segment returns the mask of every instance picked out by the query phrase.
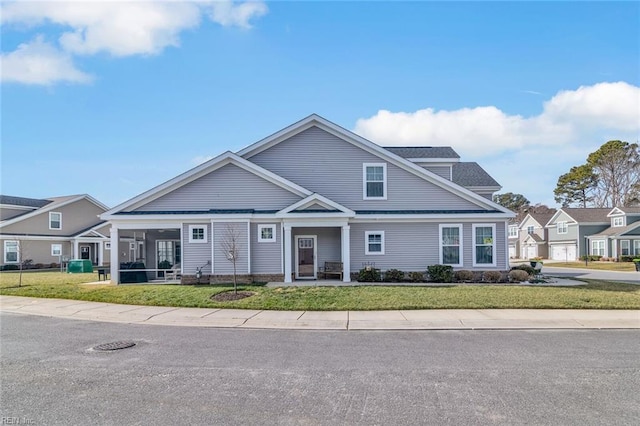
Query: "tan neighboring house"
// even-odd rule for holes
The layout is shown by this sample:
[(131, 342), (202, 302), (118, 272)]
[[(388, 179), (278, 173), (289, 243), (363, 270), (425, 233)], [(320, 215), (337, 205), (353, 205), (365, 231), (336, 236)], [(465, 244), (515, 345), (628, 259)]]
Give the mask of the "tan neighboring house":
[(549, 220), (556, 212), (554, 209), (547, 212), (541, 213), (532, 212), (527, 214), (519, 224), (518, 229), (517, 237), (520, 250), (520, 258), (525, 259), (529, 259), (537, 257), (545, 258), (549, 258), (548, 231), (545, 226)]
[(18, 265), (29, 258), (32, 265), (40, 264), (46, 266), (59, 263), (65, 259), (89, 259), (96, 265), (102, 265), (110, 259), (110, 245), (109, 232), (110, 224), (98, 217), (109, 208), (87, 194), (38, 199), (0, 195), (0, 265)]

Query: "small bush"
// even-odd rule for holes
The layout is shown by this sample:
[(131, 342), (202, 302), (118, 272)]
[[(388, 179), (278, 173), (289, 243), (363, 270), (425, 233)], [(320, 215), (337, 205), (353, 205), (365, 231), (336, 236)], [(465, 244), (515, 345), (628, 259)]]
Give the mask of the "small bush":
[(453, 267), (449, 265), (437, 265), (429, 265), (427, 270), (430, 281), (434, 282), (449, 283), (453, 282), (454, 275), (453, 274)]
[(19, 270), (19, 266), (14, 264), (8, 264), (0, 266), (0, 270), (5, 271), (15, 270)]
[(23, 269), (32, 269), (33, 267), (33, 260), (31, 259), (26, 259), (22, 262), (23, 266)]
[(408, 277), (410, 281), (415, 283), (420, 282), (424, 282), (425, 280), (424, 273), (422, 272), (417, 272), (413, 271), (415, 272), (410, 272), (408, 273)]
[(45, 265), (41, 263), (37, 263), (32, 267), (35, 269), (42, 269), (46, 266)]
[(61, 266), (57, 263), (54, 262), (49, 265), (49, 268), (54, 269), (58, 268)]
[(402, 282), (404, 279), (404, 272), (397, 269), (389, 269), (391, 270), (387, 270), (384, 274), (384, 281), (387, 282)]
[(633, 256), (620, 256), (619, 261), (622, 262), (632, 262), (633, 260)]
[(521, 282), (526, 281), (528, 280), (530, 276), (526, 271), (522, 270), (515, 269), (510, 271), (508, 275), (510, 283), (511, 282)]
[(370, 268), (371, 269), (364, 268), (359, 271), (358, 278), (358, 282), (377, 282), (381, 281), (380, 269)]
[(589, 261), (599, 261), (603, 258), (602, 257), (601, 255), (590, 255), (586, 256), (585, 255), (581, 256), (581, 258), (582, 261), (588, 260)]
[(472, 271), (466, 270), (459, 270), (454, 273), (454, 276), (457, 282), (468, 282), (473, 281), (474, 277), (474, 273)]
[(495, 283), (500, 281), (502, 277), (502, 276), (501, 272), (497, 271), (487, 271), (483, 272), (482, 277), (483, 281)]
[(526, 264), (520, 264), (522, 265), (518, 265), (511, 268), (510, 271), (519, 270), (521, 270), (527, 272), (528, 275), (535, 275), (536, 272), (534, 268)]

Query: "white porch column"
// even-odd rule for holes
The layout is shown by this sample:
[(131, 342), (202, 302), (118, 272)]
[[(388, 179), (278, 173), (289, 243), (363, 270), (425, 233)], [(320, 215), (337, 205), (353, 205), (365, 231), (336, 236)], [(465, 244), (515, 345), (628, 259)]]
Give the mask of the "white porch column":
[(284, 242), (284, 283), (292, 283), (292, 261), (291, 263), (292, 253), (291, 241), (292, 235), (292, 229), (290, 225), (284, 225), (284, 234), (283, 238)]
[(346, 225), (342, 226), (341, 239), (342, 265), (343, 263), (343, 282), (347, 283), (351, 282), (350, 277), (350, 225)]
[(79, 253), (79, 241), (76, 239), (74, 239), (73, 242), (73, 259), (78, 259), (80, 258)]
[(98, 247), (98, 266), (103, 266), (104, 262), (104, 243), (105, 242), (101, 241), (97, 243), (96, 243)]
[(114, 284), (120, 284), (119, 269), (119, 233), (117, 228), (112, 225), (110, 232), (111, 249), (110, 250), (110, 268), (111, 282)]

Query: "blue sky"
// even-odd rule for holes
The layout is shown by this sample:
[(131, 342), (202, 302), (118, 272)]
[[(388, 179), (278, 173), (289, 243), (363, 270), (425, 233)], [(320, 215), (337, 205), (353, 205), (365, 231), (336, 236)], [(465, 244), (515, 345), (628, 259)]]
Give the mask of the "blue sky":
[(636, 2), (266, 2), (135, 3), (78, 1), (67, 3), (2, 2), (2, 69), (2, 194), (37, 198), (86, 192), (112, 207), (226, 150), (236, 151), (314, 112), (381, 145), (449, 145), (466, 161), (477, 161), (504, 186), (502, 192), (522, 193), (533, 203), (552, 204), (556, 179), (610, 138), (636, 142), (640, 133), (640, 4)]

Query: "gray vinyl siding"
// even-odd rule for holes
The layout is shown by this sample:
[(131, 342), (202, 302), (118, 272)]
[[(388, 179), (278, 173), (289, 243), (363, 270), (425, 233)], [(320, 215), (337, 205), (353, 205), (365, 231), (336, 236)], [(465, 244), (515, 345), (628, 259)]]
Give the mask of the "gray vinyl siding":
[(423, 165), (420, 165), (424, 168), (448, 180), (451, 180), (451, 167), (449, 166), (424, 165)]
[(295, 271), (295, 251), (297, 247), (295, 243), (295, 236), (300, 235), (313, 235), (317, 236), (317, 263), (318, 267), (324, 266), (324, 262), (331, 261), (335, 261), (339, 262), (342, 260), (341, 249), (341, 228), (335, 227), (298, 227), (292, 229), (292, 271)]
[(282, 271), (282, 248), (281, 227), (280, 223), (272, 222), (264, 222), (259, 224), (264, 224), (275, 225), (275, 236), (276, 238), (274, 242), (258, 242), (258, 223), (251, 223), (251, 241), (250, 245), (251, 251), (251, 273), (256, 274), (280, 274)]
[(7, 220), (22, 215), (32, 212), (34, 210), (18, 209), (14, 209), (10, 207), (2, 207), (4, 208), (0, 208), (0, 220)]
[(319, 193), (349, 208), (357, 210), (430, 209), (447, 209), (476, 210), (478, 206), (401, 168), (387, 162), (387, 200), (363, 200), (363, 163), (384, 163), (384, 160), (316, 127), (312, 127), (249, 158), (253, 162), (314, 192)]
[(137, 211), (233, 209), (246, 209), (279, 210), (300, 200), (300, 197), (282, 188), (232, 164), (228, 164), (167, 194), (136, 209)]
[[(212, 256), (212, 240), (211, 223), (189, 223), (187, 224), (183, 224), (182, 235), (182, 274), (192, 275), (195, 274), (198, 268), (202, 267), (202, 274), (209, 274), (212, 272), (210, 263)], [(201, 226), (205, 228), (207, 237), (207, 243), (189, 243), (189, 226), (191, 225)]]
[(30, 218), (24, 219), (20, 221), (2, 228), (3, 233), (29, 234), (36, 235), (59, 236), (67, 236), (75, 234), (101, 222), (97, 216), (105, 211), (93, 203), (85, 199), (81, 199), (75, 202), (55, 208), (50, 212), (57, 212), (62, 213), (62, 229), (58, 230), (53, 230), (49, 229), (49, 211), (42, 212)]
[(214, 273), (220, 275), (233, 274), (233, 262), (227, 259), (226, 253), (225, 242), (229, 238), (230, 232), (236, 232), (236, 246), (238, 256), (236, 262), (236, 272), (239, 274), (248, 274), (248, 243), (247, 222), (217, 222), (213, 224), (213, 237), (214, 269)]
[[(0, 240), (0, 264), (5, 264), (4, 259), (4, 241), (18, 241), (21, 247), (19, 254), (21, 260), (31, 259), (33, 265), (40, 263), (46, 265), (53, 263), (59, 263), (61, 259), (57, 256), (51, 256), (51, 244), (60, 244), (62, 247), (62, 252), (63, 256), (71, 257), (73, 252), (73, 246), (71, 242), (67, 241), (54, 241), (32, 240), (26, 240), (22, 237), (18, 238), (13, 238), (6, 236)], [(19, 264), (14, 262), (8, 262), (11, 264)]]
[[(576, 241), (578, 234), (578, 226), (573, 219), (572, 219), (562, 211), (561, 211), (556, 218), (550, 225), (548, 236), (550, 243), (557, 241)], [(567, 222), (568, 226), (568, 234), (558, 234), (555, 225), (559, 222)]]
[[(579, 248), (580, 256), (587, 254), (590, 248), (585, 248), (585, 237), (597, 234), (606, 229), (609, 228), (609, 224), (605, 224), (601, 225), (580, 225), (578, 234), (577, 243)], [(609, 247), (608, 249), (608, 255), (612, 255)]]
[[(361, 269), (369, 262), (374, 263), (376, 268), (384, 270), (395, 268), (406, 272), (413, 271), (425, 271), (427, 266), (436, 264), (440, 262), (439, 245), (439, 223), (358, 223), (351, 225), (351, 269), (354, 273)], [(455, 269), (474, 269), (478, 270), (493, 269), (495, 267), (483, 266), (473, 267), (473, 246), (472, 223), (463, 223), (463, 266)], [(494, 235), (494, 241), (496, 245), (496, 269), (506, 270), (507, 247), (505, 239), (505, 226), (504, 222), (497, 222), (496, 227), (496, 235)], [(366, 255), (365, 240), (366, 231), (385, 231), (385, 255)], [(491, 225), (491, 223), (482, 223), (479, 225)], [(447, 224), (455, 225), (459, 223), (452, 222)]]

